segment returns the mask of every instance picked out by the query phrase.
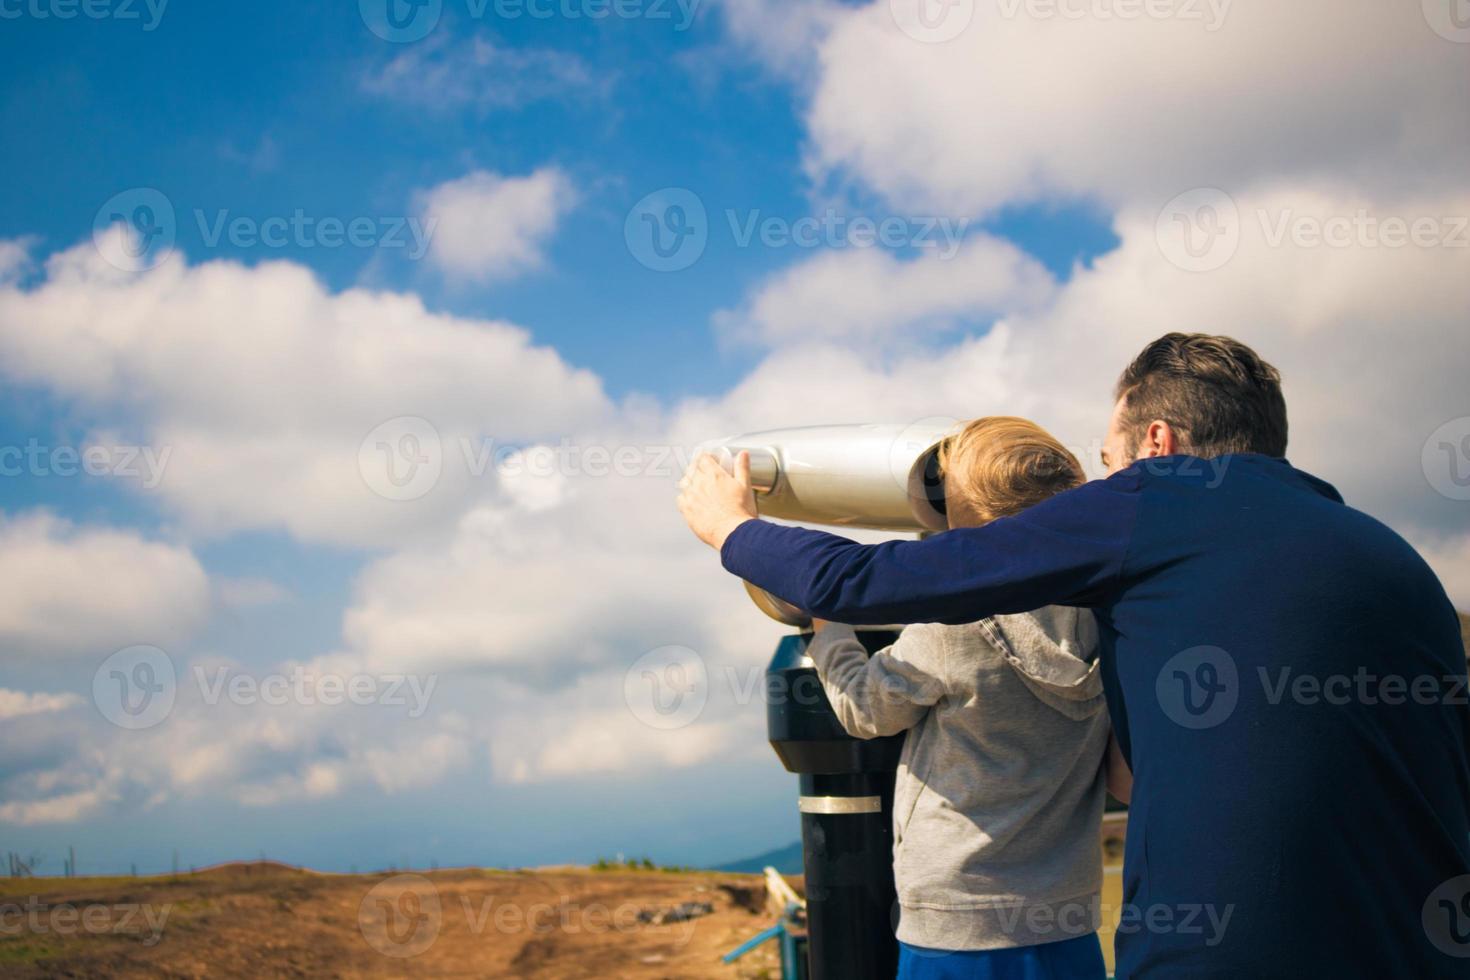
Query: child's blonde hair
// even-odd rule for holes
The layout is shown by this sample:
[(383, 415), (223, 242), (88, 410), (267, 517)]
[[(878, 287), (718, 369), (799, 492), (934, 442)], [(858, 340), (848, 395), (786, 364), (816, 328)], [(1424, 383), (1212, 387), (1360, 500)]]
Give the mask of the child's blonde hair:
[(1045, 429), (1026, 419), (1008, 416), (993, 416), (972, 420), (940, 446), (938, 461), (949, 495), (960, 498), (981, 524), (1016, 513), (1086, 481), (1080, 461)]

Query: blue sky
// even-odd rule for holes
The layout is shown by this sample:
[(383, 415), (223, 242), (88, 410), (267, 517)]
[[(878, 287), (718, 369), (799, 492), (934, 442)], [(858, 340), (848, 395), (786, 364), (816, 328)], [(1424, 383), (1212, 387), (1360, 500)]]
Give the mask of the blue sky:
[[(156, 487), (117, 473), (75, 477), (30, 468), (0, 477), (0, 683), (0, 827), (8, 847), (55, 856), (74, 843), (84, 870), (155, 869), (262, 854), (326, 868), (583, 861), (624, 851), (682, 864), (741, 858), (795, 838), (794, 783), (761, 742), (762, 712), (731, 678), (759, 670), (777, 635), (676, 522), (670, 468), (653, 458), (728, 432), (788, 424), (1027, 412), (1052, 427), (1091, 462), (1114, 374), (1144, 341), (1170, 328), (1242, 335), (1286, 371), (1293, 408), (1294, 456), (1423, 547), (1460, 603), (1470, 602), (1470, 523), (1452, 473), (1433, 471), (1434, 446), (1466, 429), (1463, 272), (1454, 219), (1470, 211), (1462, 169), (1466, 51), (1453, 25), (1419, 11), (1373, 12), (1375, 34), (1242, 0), (1212, 29), (1187, 14), (1123, 24), (1099, 1), (1060, 21), (1029, 5), (959, 4), (955, 36), (928, 37), (893, 4), (705, 2), (692, 10), (640, 2), (630, 17), (515, 16), (450, 0), (426, 37), (398, 44), (375, 35), (355, 4), (166, 5), (159, 19), (58, 19), (53, 0), (36, 0), (0, 18), (0, 375), (0, 447), (149, 447), (172, 455)], [(197, 704), (192, 670), (217, 663), (258, 679), (307, 663), (319, 671), (436, 678), (429, 709)], [(116, 728), (91, 693), (99, 663), (136, 643), (165, 650), (181, 678), (174, 713), (142, 732)], [(672, 644), (692, 650), (708, 670), (709, 706), (690, 726), (663, 732), (641, 723), (623, 682), (642, 654)], [(430, 421), (445, 473), (423, 496), (380, 500), (359, 456), (359, 440), (406, 417)], [(176, 244), (153, 269), (120, 271), (92, 234), (105, 201), (157, 190), (173, 209)], [(1439, 240), (1406, 249), (1271, 242), (1265, 217), (1324, 223), (1358, 211), (1438, 221)], [(635, 447), (639, 474), (602, 479), (577, 460), (530, 479), (472, 468), (461, 449), (487, 446)], [(703, 206), (699, 259), (671, 272), (648, 267), (638, 208), (647, 195), (674, 188)], [(210, 228), (236, 218), (252, 227), (295, 217), (368, 222), (371, 244), (328, 246), (315, 231), (275, 247)], [(1164, 219), (1179, 200), (1226, 206), (1235, 236), (1194, 268)], [(778, 233), (805, 218), (837, 220), (845, 230), (808, 247), (739, 231), (769, 221)], [(846, 222), (859, 217), (905, 229), (895, 241), (865, 248)], [(380, 236), (410, 221), (433, 224), (420, 257)], [(1309, 51), (1298, 43), (1304, 22), (1330, 35)]]

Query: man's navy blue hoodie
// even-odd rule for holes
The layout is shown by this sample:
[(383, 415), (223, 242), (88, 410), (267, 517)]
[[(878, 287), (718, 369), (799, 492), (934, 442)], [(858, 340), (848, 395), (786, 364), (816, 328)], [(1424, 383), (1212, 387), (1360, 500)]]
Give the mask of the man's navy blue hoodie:
[(1060, 603), (1092, 608), (1099, 619), (1106, 693), (1118, 738), (1134, 772), (1134, 786), (1126, 846), (1123, 920), (1115, 941), (1119, 978), (1467, 977), (1470, 966), (1470, 710), (1466, 706), (1466, 666), (1455, 612), (1437, 578), (1411, 546), (1381, 523), (1347, 506), (1332, 487), (1277, 458), (1242, 453), (1206, 460), (1181, 455), (1145, 461), (983, 527), (953, 530), (928, 539), (863, 546), (827, 533), (749, 520), (730, 535), (721, 552), (726, 569), (825, 619), (853, 623), (963, 622)]

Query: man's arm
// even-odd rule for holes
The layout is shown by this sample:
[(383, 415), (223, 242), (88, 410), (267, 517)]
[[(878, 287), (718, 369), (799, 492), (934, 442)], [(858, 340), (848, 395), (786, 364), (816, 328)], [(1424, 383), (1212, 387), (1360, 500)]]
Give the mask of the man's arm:
[(998, 520), (982, 527), (954, 529), (921, 541), (899, 541), (867, 546), (827, 533), (746, 519), (720, 538), (722, 561), (728, 571), (823, 619), (856, 624), (935, 622), (964, 624), (989, 615), (1024, 612), (1051, 604), (1090, 606), (1105, 604), (1120, 586), (1125, 556), (1138, 509), (1138, 475), (1128, 472), (1063, 493), (1016, 516)]

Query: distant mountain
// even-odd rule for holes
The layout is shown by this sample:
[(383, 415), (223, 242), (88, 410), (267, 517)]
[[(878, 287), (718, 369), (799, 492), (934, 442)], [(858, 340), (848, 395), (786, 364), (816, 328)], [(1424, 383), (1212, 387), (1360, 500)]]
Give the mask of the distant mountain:
[(755, 856), (714, 867), (710, 870), (744, 873), (759, 873), (767, 866), (773, 867), (780, 873), (790, 875), (800, 875), (803, 871), (802, 846), (799, 841), (785, 847)]

